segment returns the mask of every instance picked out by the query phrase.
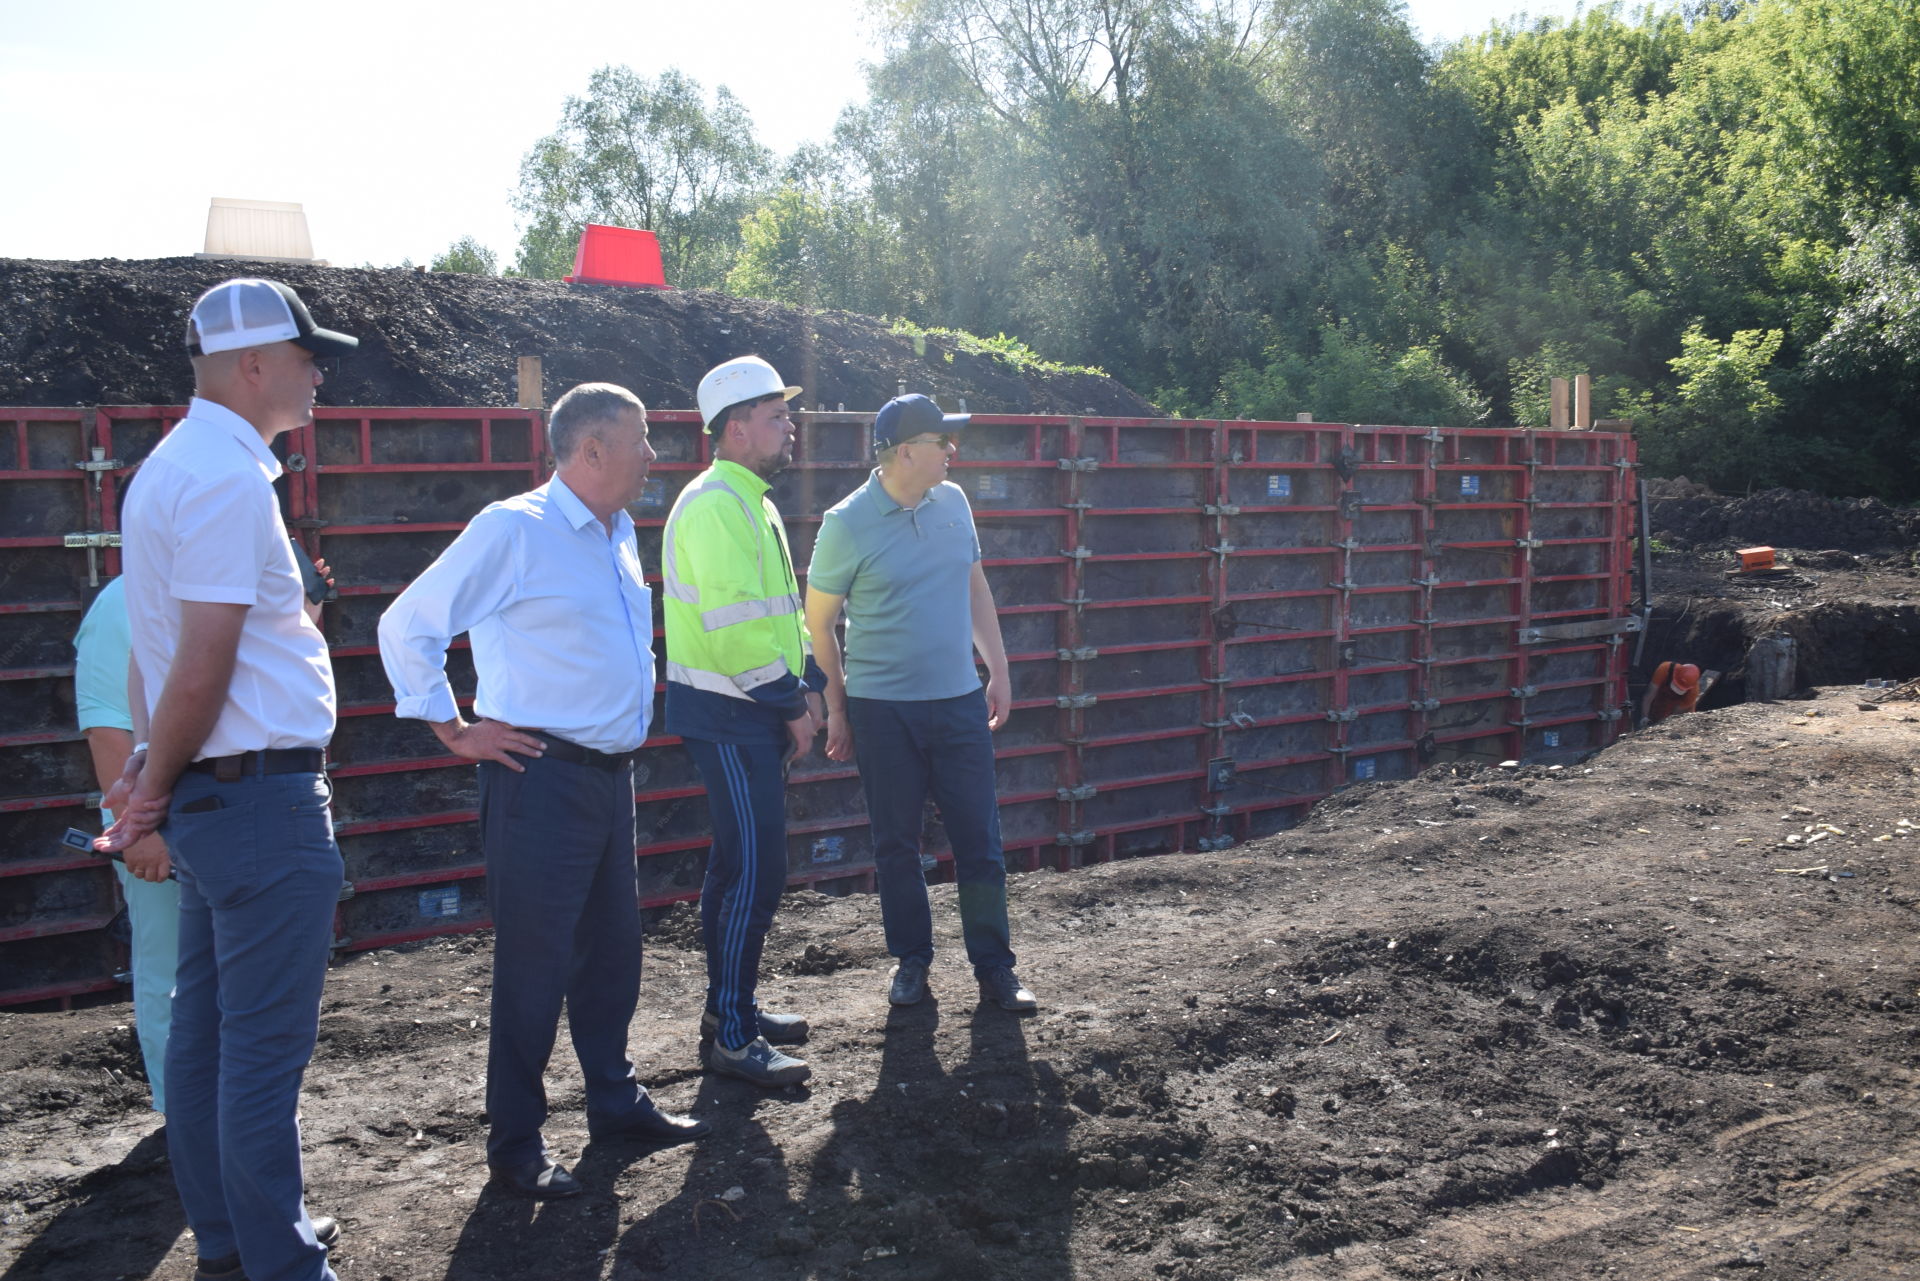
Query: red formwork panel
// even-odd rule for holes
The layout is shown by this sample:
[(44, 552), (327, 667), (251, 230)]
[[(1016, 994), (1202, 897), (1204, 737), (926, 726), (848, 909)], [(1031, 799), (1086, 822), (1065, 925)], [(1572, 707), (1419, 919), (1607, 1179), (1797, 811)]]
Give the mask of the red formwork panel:
[(1628, 613), (1627, 549), (1632, 440), (1608, 433), (1454, 430), (1303, 423), (1072, 420), (1063, 502), (1076, 537), (1065, 551), (1067, 581), (1061, 738), (1069, 745), (1059, 858), (1062, 865), (1160, 849), (1216, 848), (1283, 828), (1324, 794), (1355, 781), (1404, 777), (1449, 759), (1569, 759), (1612, 741), (1625, 697), (1623, 637), (1638, 624)]
[[(475, 821), (477, 794), (472, 765), (450, 756), (422, 723), (397, 719), (376, 644), (378, 619), (392, 600), (484, 506), (542, 483), (550, 472), (540, 414), (523, 409), (320, 409), (313, 425), (289, 436), (287, 450), (289, 526), (313, 556), (327, 561), (339, 597), (324, 608), (322, 623), (333, 657), (341, 709), (329, 753), (336, 829), (351, 892), (337, 911), (336, 945), (363, 948), (481, 927), (488, 921)], [(474, 682), (467, 643), (460, 637), (447, 658), (448, 675), (463, 706), (470, 705)]]
[(70, 408), (0, 408), (0, 1005), (58, 998), (114, 987), (125, 962), (124, 949), (104, 930), (118, 912), (117, 885), (106, 860), (61, 844), (60, 835), (70, 827), (97, 832), (99, 795), (86, 744), (75, 726), (72, 639), (86, 607), (118, 566), (115, 488), (117, 471), (132, 460), (116, 454), (109, 422), (98, 410)]
[[(1183, 849), (1221, 848), (1289, 827), (1314, 801), (1357, 780), (1404, 777), (1449, 759), (1570, 759), (1612, 741), (1624, 702), (1632, 439), (1608, 433), (1433, 429), (1337, 424), (975, 415), (951, 473), (972, 503), (1009, 653), (1016, 710), (996, 742), (1002, 821), (1010, 867), (1031, 870)], [(280, 439), (288, 528), (335, 572), (339, 595), (323, 612), (342, 702), (329, 762), (350, 892), (338, 911), (337, 946), (358, 949), (477, 928), (488, 922), (472, 766), (448, 756), (424, 725), (395, 719), (374, 632), (385, 606), (486, 503), (543, 482), (551, 472), (539, 413), (509, 408), (320, 409), (313, 425)], [(0, 749), (12, 757), (0, 819), (0, 957), (26, 978), (0, 993), (0, 1003), (108, 986), (121, 960), (101, 929), (114, 904), (100, 861), (58, 847), (59, 829), (92, 821), (84, 749), (71, 729), (70, 636), (96, 582), (116, 571), (114, 502), (123, 474), (182, 414), (177, 407), (92, 410), (0, 410), (16, 467), (0, 474), (28, 502), (0, 504), (0, 636), (5, 636)], [(679, 741), (656, 733), (635, 769), (642, 901), (654, 906), (698, 896), (711, 830), (703, 787)], [(789, 790), (789, 881), (839, 891), (872, 888), (872, 855), (858, 773), (816, 753), (796, 766)], [(801, 413), (795, 463), (772, 487), (803, 577), (821, 515), (869, 475), (868, 414)], [(691, 411), (650, 411), (654, 472), (632, 512), (649, 581), (658, 582), (661, 529), (675, 496), (710, 460), (710, 442)], [(950, 874), (944, 831), (930, 807), (925, 828), (931, 876)], [(449, 654), (449, 675), (464, 704), (474, 684), (464, 639)]]

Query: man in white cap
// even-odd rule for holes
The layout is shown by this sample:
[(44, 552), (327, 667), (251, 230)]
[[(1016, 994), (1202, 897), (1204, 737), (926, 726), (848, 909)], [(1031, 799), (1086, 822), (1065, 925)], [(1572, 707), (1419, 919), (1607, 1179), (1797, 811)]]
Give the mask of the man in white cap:
[(800, 392), (758, 356), (727, 360), (704, 375), (696, 393), (701, 416), (713, 443), (714, 462), (677, 496), (663, 535), (664, 616), (668, 659), (665, 713), (668, 732), (681, 736), (706, 785), (714, 835), (700, 904), (709, 975), (700, 1052), (709, 1069), (770, 1088), (796, 1084), (810, 1076), (808, 1064), (779, 1048), (804, 1041), (810, 1028), (803, 1017), (760, 1010), (754, 995), (764, 941), (787, 878), (784, 794), (787, 766), (810, 748), (820, 722), (822, 678), (811, 662), (785, 530), (767, 493), (771, 480), (791, 462), (795, 429), (788, 401)]
[[(633, 756), (649, 735), (654, 685), (651, 603), (626, 507), (642, 494), (653, 458), (643, 404), (624, 387), (596, 382), (575, 387), (554, 404), (547, 425), (556, 471), (547, 485), (486, 507), (384, 613), (377, 634), (399, 717), (424, 719), (449, 752), (478, 762), (481, 836), (495, 936), (486, 1096), (490, 1125), (486, 1155), (497, 1182), (543, 1201), (578, 1195), (582, 1185), (550, 1156), (541, 1130), (548, 1114), (544, 1078), (563, 1006), (584, 1081), (589, 1135), (671, 1145), (700, 1137), (710, 1125), (661, 1111), (638, 1080), (626, 1046), (640, 986), (642, 932), (637, 890)], [(478, 683), (471, 722), (462, 717), (445, 672), (446, 650), (460, 633), (469, 633)]]
[[(169, 1153), (184, 1208), (198, 1245), (200, 1281), (308, 1281), (333, 1278), (326, 1256), (340, 1229), (305, 1212), (297, 1105), (304, 1070), (312, 1053), (343, 865), (332, 835), (324, 754), (335, 722), (335, 690), (326, 641), (305, 610), (301, 573), (272, 486), (282, 469), (268, 447), (278, 434), (311, 423), (320, 359), (352, 353), (358, 339), (317, 327), (293, 289), (276, 281), (237, 278), (200, 296), (187, 323), (196, 390), (187, 415), (151, 452), (125, 505), (122, 564), (133, 656), (128, 682), (136, 746), (105, 803), (120, 816), (97, 844), (122, 851), (130, 874), (145, 880), (164, 879), (169, 851), (180, 891), (177, 985), (166, 1057)], [(165, 844), (141, 840), (164, 825)]]

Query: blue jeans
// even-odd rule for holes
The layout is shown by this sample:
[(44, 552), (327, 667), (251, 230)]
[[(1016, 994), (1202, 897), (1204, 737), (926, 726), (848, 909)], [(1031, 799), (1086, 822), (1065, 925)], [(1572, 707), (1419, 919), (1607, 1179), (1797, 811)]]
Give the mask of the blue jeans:
[(329, 781), (323, 773), (255, 774), (224, 784), (205, 774), (187, 771), (176, 783), (164, 832), (179, 878), (179, 954), (166, 1064), (169, 1151), (182, 1203), (203, 1258), (239, 1255), (249, 1281), (309, 1281), (334, 1278), (304, 1207), (297, 1105), (303, 1073), (313, 1051), (343, 864), (331, 834)]
[(522, 759), (524, 774), (492, 761), (479, 763), (481, 833), (495, 934), (486, 1099), (490, 1122), (487, 1156), (491, 1165), (513, 1168), (547, 1157), (541, 1129), (547, 1114), (544, 1078), (564, 1003), (572, 1042), (583, 1072), (589, 1121), (618, 1121), (651, 1104), (626, 1050), (640, 985), (642, 937), (637, 880), (632, 766), (612, 770), (545, 757)]
[(912, 701), (847, 698), (848, 713), (871, 829), (885, 936), (889, 953), (903, 961), (932, 962), (932, 924), (920, 852), (925, 800), (932, 796), (952, 845), (963, 939), (976, 975), (1016, 963), (1011, 947), (991, 736), (984, 689), (951, 699)]
[(700, 903), (708, 973), (707, 1009), (718, 1017), (717, 1040), (735, 1050), (759, 1037), (755, 991), (764, 943), (786, 882), (785, 781), (781, 766), (784, 747), (767, 744), (739, 744), (682, 738), (707, 790), (713, 837)]

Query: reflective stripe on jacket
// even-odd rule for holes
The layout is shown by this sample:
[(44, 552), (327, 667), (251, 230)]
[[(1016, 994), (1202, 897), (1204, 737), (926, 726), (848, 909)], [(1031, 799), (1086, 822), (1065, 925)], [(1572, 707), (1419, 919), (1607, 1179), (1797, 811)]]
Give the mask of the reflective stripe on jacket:
[(800, 706), (800, 689), (809, 651), (802, 620), (802, 605), (783, 526), (760, 477), (736, 463), (719, 459), (677, 497), (663, 532), (662, 567), (668, 681), (729, 698)]

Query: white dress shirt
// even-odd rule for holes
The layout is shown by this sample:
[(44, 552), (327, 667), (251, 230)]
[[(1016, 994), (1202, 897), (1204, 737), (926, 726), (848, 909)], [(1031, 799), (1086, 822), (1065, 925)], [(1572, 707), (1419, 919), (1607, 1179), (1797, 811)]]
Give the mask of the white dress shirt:
[(554, 734), (579, 745), (615, 754), (635, 750), (647, 736), (654, 690), (651, 596), (643, 578), (631, 520), (624, 510), (616, 515), (612, 535), (558, 476), (536, 490), (490, 505), (476, 516), (440, 557), (394, 601), (379, 622), (379, 647), (400, 717), (446, 722), (458, 711), (444, 668), (447, 645), (461, 632), (469, 633), (478, 681), (474, 710), (481, 717)]
[(144, 684), (147, 715), (151, 719), (178, 647), (182, 601), (248, 605), (224, 707), (196, 760), (260, 749), (325, 746), (335, 725), (335, 686), (325, 639), (305, 613), (302, 579), (272, 485), (282, 469), (253, 425), (222, 405), (195, 398), (183, 420), (153, 449), (129, 491), (123, 519), (122, 561), (133, 653)]

